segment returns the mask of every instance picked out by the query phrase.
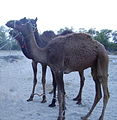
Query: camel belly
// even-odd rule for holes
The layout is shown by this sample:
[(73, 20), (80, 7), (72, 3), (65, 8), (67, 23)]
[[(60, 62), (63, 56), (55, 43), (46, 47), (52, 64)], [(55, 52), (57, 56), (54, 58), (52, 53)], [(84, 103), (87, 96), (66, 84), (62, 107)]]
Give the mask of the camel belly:
[(89, 67), (93, 66), (95, 64), (96, 60), (96, 56), (90, 57), (90, 59), (87, 55), (87, 57), (81, 57), (75, 58), (77, 57), (71, 57), (71, 59), (67, 58), (66, 59), (64, 63), (64, 73), (67, 74), (71, 72), (78, 71), (80, 71), (88, 68)]

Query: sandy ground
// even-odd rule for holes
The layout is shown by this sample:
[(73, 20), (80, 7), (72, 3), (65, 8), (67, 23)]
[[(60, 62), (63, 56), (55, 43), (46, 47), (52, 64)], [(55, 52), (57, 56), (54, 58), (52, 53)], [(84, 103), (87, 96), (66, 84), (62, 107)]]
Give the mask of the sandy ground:
[[(47, 103), (43, 104), (39, 102), (43, 99), (41, 97), (35, 96), (34, 101), (30, 102), (25, 101), (29, 98), (32, 89), (33, 79), (33, 74), (31, 66), (31, 60), (27, 59), (22, 53), (23, 52), (19, 52), (13, 51), (15, 52), (0, 51), (0, 120), (56, 120), (58, 115), (58, 102), (56, 107), (54, 108), (49, 108), (48, 106), (53, 96), (49, 94), (49, 90), (50, 92), (52, 88), (52, 81), (51, 74), (49, 69), (48, 67), (46, 79), (47, 78), (46, 90), (47, 98)], [(64, 75), (65, 86), (66, 94), (67, 94), (66, 101), (66, 120), (81, 120), (81, 116), (83, 116), (87, 113), (91, 106), (94, 98), (95, 92), (94, 83), (91, 77), (90, 73), (90, 69), (86, 69), (88, 70), (85, 70), (85, 75), (86, 79), (84, 88), (83, 92), (83, 96), (82, 105), (77, 105), (72, 99), (77, 95), (79, 87), (79, 76), (77, 72), (68, 74), (69, 75)], [(109, 83), (110, 97), (108, 105), (106, 111), (104, 120), (117, 120), (117, 67), (117, 56), (111, 55), (108, 57), (110, 58), (109, 67)], [(96, 108), (93, 112), (89, 120), (98, 120), (98, 118), (100, 114), (102, 106), (102, 98), (101, 100), (96, 107)], [(41, 67), (39, 63), (38, 68), (38, 84), (36, 88), (36, 92), (40, 94), (42, 93), (42, 87), (40, 77), (41, 79)], [(10, 59), (9, 55), (13, 55)]]

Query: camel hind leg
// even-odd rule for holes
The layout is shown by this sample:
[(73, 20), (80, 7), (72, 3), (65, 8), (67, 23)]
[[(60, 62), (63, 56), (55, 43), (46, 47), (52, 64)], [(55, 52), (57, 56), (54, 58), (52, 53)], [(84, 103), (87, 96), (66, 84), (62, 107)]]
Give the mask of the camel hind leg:
[(100, 76), (100, 81), (102, 85), (103, 95), (104, 95), (103, 98), (103, 107), (101, 115), (99, 119), (99, 120), (103, 120), (105, 112), (106, 107), (110, 96), (109, 94), (108, 85), (108, 56), (104, 56), (106, 57), (101, 57), (98, 61), (98, 74), (102, 76), (101, 78)]
[(82, 92), (84, 84), (85, 79), (84, 75), (84, 71), (79, 71), (80, 81), (80, 88), (78, 94), (73, 100), (78, 102), (77, 103), (77, 104), (81, 104), (82, 96)]
[[(96, 105), (99, 101), (101, 98), (101, 93), (102, 95), (101, 90), (101, 86), (102, 84), (103, 95), (104, 93), (103, 102), (103, 107), (101, 115), (99, 118), (99, 120), (103, 120), (104, 119), (104, 115), (105, 111), (108, 101), (109, 97), (108, 84), (108, 56), (103, 57), (102, 55), (99, 60), (99, 58), (98, 57), (96, 69), (93, 68), (92, 71), (92, 75), (95, 82), (96, 89), (96, 93), (94, 102), (90, 110), (86, 116), (82, 118), (84, 119), (82, 120), (86, 120), (91, 114)], [(96, 80), (95, 78), (96, 76)]]
[(97, 104), (102, 97), (101, 86), (100, 82), (97, 75), (97, 70), (94, 66), (91, 70), (92, 76), (95, 83), (95, 90), (96, 92), (94, 102), (90, 110), (87, 114), (86, 116), (80, 118), (84, 119), (82, 120), (87, 120), (87, 119), (91, 114)]
[(99, 120), (103, 120), (105, 111), (108, 101), (109, 97), (110, 97), (108, 87), (108, 81), (104, 81), (107, 80), (107, 76), (106, 75), (104, 79), (103, 77), (102, 83), (103, 95), (104, 93), (103, 102), (103, 107), (101, 115), (99, 119)]

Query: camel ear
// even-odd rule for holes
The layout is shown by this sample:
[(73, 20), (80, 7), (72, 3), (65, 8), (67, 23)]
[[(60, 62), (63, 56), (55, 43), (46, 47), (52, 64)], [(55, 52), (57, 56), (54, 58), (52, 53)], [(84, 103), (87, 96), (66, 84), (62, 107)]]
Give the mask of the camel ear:
[(26, 20), (26, 17), (22, 18)]
[(36, 23), (38, 19), (38, 18), (36, 16), (35, 21)]

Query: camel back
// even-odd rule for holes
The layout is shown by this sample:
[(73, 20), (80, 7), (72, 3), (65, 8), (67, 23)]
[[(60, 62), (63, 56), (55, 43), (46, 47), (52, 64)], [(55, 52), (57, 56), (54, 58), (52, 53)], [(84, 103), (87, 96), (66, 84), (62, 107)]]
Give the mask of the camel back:
[(48, 48), (48, 57), (52, 58), (51, 59), (51, 63), (56, 62), (57, 65), (59, 61), (59, 56), (63, 56), (65, 58), (60, 58), (64, 60), (64, 69), (70, 69), (67, 71), (78, 71), (82, 69), (85, 69), (92, 66), (96, 61), (100, 53), (106, 55), (106, 51), (103, 45), (101, 44), (97, 41), (92, 39), (93, 38), (89, 35), (84, 33), (74, 33), (63, 36), (59, 36), (49, 43)]

